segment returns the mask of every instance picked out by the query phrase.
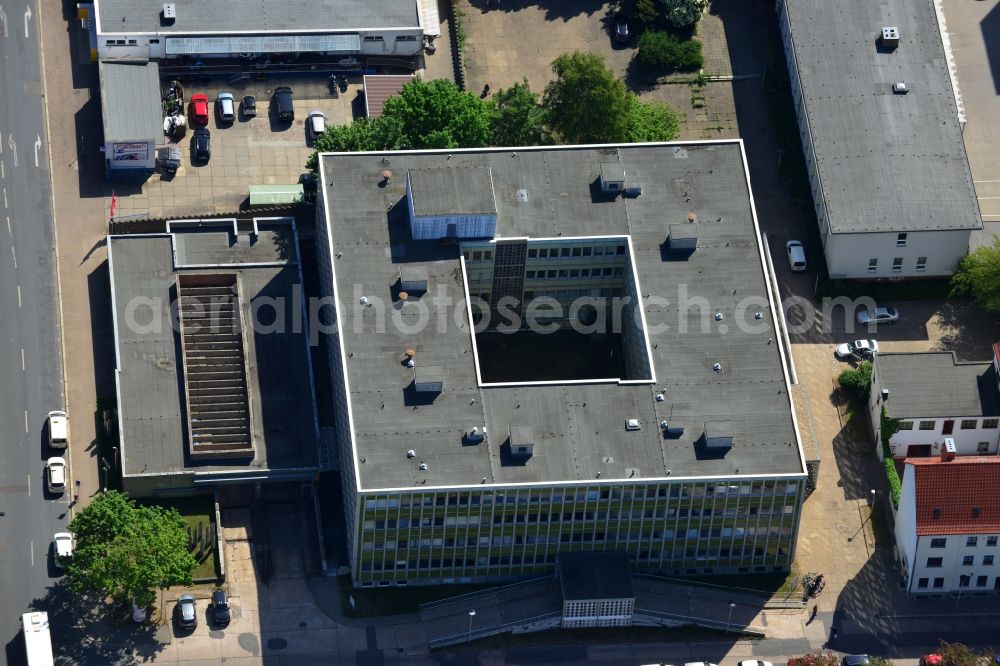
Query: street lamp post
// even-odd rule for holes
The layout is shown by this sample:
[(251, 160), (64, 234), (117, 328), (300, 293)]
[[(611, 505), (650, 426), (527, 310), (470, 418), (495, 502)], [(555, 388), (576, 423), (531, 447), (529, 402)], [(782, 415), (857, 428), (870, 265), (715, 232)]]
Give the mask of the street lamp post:
[(874, 509), (876, 497), (876, 490), (871, 488), (870, 493), (870, 509)]
[(729, 614), (727, 620), (727, 624), (726, 631), (728, 632), (730, 631), (732, 614), (736, 604), (736, 603), (731, 601), (728, 603), (729, 609)]
[(469, 626), (467, 644), (471, 644), (471, 637), (473, 625), (473, 619), (476, 614), (476, 609), (472, 609), (468, 611), (469, 619)]

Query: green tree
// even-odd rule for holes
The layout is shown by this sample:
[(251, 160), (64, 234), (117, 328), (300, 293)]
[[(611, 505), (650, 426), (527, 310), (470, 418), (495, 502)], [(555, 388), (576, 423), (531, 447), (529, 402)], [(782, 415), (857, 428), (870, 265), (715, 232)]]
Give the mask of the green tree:
[(953, 294), (958, 295), (972, 295), (984, 309), (991, 311), (1000, 311), (1000, 237), (996, 237), (992, 245), (980, 247), (962, 259), (959, 264), (958, 269), (952, 278)]
[(491, 134), (492, 106), (475, 95), (462, 91), (451, 81), (440, 79), (425, 82), (418, 79), (406, 85), (400, 94), (387, 99), (383, 107), (382, 117), (396, 120), (402, 124), (402, 133), (406, 144), (413, 148), (453, 148), (484, 147), (491, 143)]
[(708, 0), (663, 0), (663, 4), (665, 8), (665, 16), (669, 23), (676, 27), (681, 28), (695, 25), (700, 19), (708, 4)]
[(870, 392), (871, 384), (872, 365), (870, 361), (864, 361), (859, 364), (857, 368), (844, 370), (838, 377), (838, 384), (847, 391), (854, 400), (863, 401), (867, 400)]
[(124, 603), (133, 597), (139, 605), (147, 605), (155, 599), (155, 590), (176, 585), (191, 585), (196, 560), (189, 550), (185, 523), (176, 510), (153, 506), (139, 506), (125, 494), (114, 490), (99, 495), (71, 521), (69, 529), (75, 536), (76, 543), (72, 557), (65, 563), (66, 584), (73, 592), (94, 592), (110, 597), (116, 602)]
[(499, 90), (492, 96), (493, 115), (492, 124), (493, 144), (497, 146), (524, 146), (539, 145), (542, 141), (544, 113), (538, 102), (538, 95), (531, 91), (526, 77), (522, 83), (518, 83), (509, 88)]
[(598, 55), (576, 51), (570, 54), (562, 54), (553, 61), (552, 68), (557, 78), (548, 84), (543, 95), (543, 105), (546, 111), (549, 129), (560, 142), (573, 144), (596, 143), (616, 143), (625, 141), (628, 133), (630, 98), (623, 81), (615, 76)]
[(636, 0), (635, 5), (634, 15), (637, 21), (644, 27), (648, 28), (654, 26), (662, 15), (662, 7), (658, 4), (656, 0)]
[(642, 102), (634, 93), (629, 93), (628, 107), (626, 141), (631, 142), (644, 142), (667, 141), (675, 139), (679, 132), (679, 121), (677, 113), (665, 103), (655, 102)]
[(949, 643), (942, 640), (937, 653), (942, 657), (940, 666), (987, 666), (994, 662), (994, 655), (976, 651), (965, 645), (960, 643)]
[(683, 42), (668, 33), (656, 31), (647, 31), (639, 38), (636, 58), (638, 63), (645, 68), (656, 73), (667, 73), (677, 71), (691, 71), (698, 70), (703, 66), (702, 43), (694, 38)]
[(313, 146), (315, 150), (306, 163), (306, 168), (316, 172), (319, 152), (345, 152), (402, 150), (410, 147), (406, 137), (403, 133), (403, 123), (397, 118), (381, 116), (373, 119), (360, 118), (347, 125), (330, 125), (323, 134), (315, 139)]

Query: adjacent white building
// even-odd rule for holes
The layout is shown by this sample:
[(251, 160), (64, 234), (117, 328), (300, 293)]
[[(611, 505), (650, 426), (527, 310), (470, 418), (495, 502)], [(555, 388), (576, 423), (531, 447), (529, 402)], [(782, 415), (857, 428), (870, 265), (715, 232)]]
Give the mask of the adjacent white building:
[(817, 0), (778, 1), (781, 31), (802, 144), (820, 233), (830, 277), (864, 279), (945, 276), (953, 273), (959, 260), (967, 254), (971, 232), (983, 227), (962, 136), (961, 100), (947, 64), (947, 34), (942, 28), (933, 0), (886, 0), (876, 3)]
[(364, 3), (345, 0), (304, 0), (296, 3), (283, 0), (244, 0), (236, 4), (219, 0), (177, 0), (162, 2), (143, 0), (96, 0), (78, 5), (81, 19), (91, 33), (91, 55), (96, 60), (169, 60), (187, 56), (199, 58), (251, 58), (270, 55), (307, 54), (350, 57), (361, 56), (411, 57), (421, 53), (424, 37), (440, 35), (437, 5), (433, 0), (368, 0)]
[(987, 362), (958, 362), (953, 352), (878, 353), (873, 362), (872, 387), (869, 399), (869, 413), (876, 441), (881, 441), (881, 412), (884, 407), (887, 416), (900, 421), (900, 428), (889, 440), (892, 457), (897, 459), (936, 456), (949, 447), (959, 456), (996, 455), (1000, 449), (1000, 393), (998, 386), (998, 345), (994, 345), (994, 360)]
[(1000, 457), (958, 457), (947, 455), (937, 458), (907, 459), (904, 471), (901, 496), (895, 523), (897, 552), (905, 573), (908, 594), (930, 596), (952, 593), (963, 594), (980, 594), (1000, 591), (1000, 544), (1000, 494), (996, 491), (1000, 483)]

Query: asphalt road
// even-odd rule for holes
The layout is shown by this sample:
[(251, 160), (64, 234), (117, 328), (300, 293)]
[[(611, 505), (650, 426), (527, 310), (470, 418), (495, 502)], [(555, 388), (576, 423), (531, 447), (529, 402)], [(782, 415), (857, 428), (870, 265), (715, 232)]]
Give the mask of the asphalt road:
[(45, 128), (36, 4), (26, 4), (25, 0), (1, 0), (0, 11), (0, 188), (0, 342), (0, 512), (0, 618), (0, 639), (5, 645), (0, 661), (16, 664), (23, 651), (19, 627), (20, 615), (31, 607), (33, 600), (42, 598), (55, 578), (49, 554), (52, 535), (65, 526), (71, 491), (62, 497), (50, 497), (45, 489), (44, 460), (50, 453), (44, 441), (47, 411), (64, 407), (51, 200), (51, 186)]

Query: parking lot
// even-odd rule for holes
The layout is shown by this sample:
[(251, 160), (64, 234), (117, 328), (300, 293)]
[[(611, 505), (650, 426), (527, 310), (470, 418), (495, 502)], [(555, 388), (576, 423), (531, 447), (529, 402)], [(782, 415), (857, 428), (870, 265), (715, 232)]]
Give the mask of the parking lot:
[[(350, 123), (358, 110), (363, 115), (362, 83), (360, 77), (351, 78), (347, 91), (334, 96), (329, 91), (325, 76), (308, 78), (281, 77), (260, 81), (242, 81), (235, 84), (226, 79), (182, 81), (189, 123), (191, 119), (190, 101), (192, 94), (203, 93), (209, 97), (210, 117), (207, 126), (211, 133), (211, 159), (205, 164), (191, 162), (190, 145), (195, 127), (189, 127), (187, 133), (176, 143), (182, 148), (182, 165), (174, 175), (154, 174), (140, 186), (116, 185), (118, 204), (116, 216), (147, 213), (152, 217), (167, 217), (235, 211), (245, 202), (251, 185), (296, 183), (311, 152), (304, 121), (311, 111), (320, 110), (326, 115), (328, 125)], [(240, 115), (234, 123), (221, 123), (214, 111), (214, 102), (219, 92), (231, 92), (237, 103), (245, 95), (255, 95), (257, 102), (257, 117), (247, 120)], [(289, 123), (278, 121), (271, 100), (274, 89), (283, 85), (291, 87), (294, 94), (295, 121)]]

